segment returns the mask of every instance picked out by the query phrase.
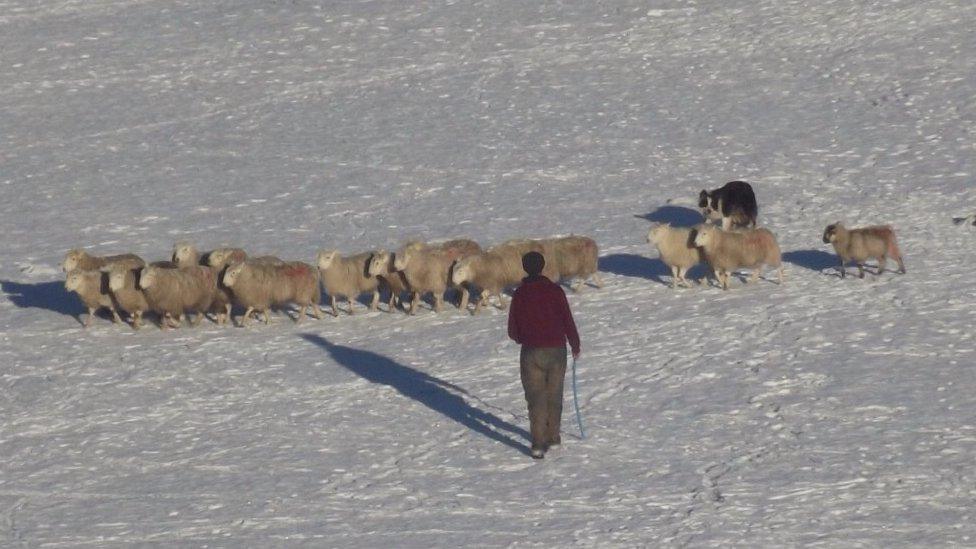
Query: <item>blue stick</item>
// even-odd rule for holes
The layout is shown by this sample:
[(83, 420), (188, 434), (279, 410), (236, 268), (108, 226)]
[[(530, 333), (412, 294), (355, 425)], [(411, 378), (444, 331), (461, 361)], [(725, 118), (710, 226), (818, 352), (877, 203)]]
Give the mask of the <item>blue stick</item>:
[(574, 356), (572, 366), (572, 382), (574, 402), (575, 410), (580, 432), (581, 439), (585, 439), (585, 434), (581, 417), (580, 409), (578, 401), (577, 380), (576, 369), (577, 371), (577, 360)]

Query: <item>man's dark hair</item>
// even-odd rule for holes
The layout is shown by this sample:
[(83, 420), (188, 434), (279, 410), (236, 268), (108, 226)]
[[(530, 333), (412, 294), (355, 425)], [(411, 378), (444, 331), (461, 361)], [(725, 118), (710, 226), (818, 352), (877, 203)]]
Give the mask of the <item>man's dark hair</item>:
[(522, 266), (526, 273), (531, 276), (536, 276), (541, 273), (545, 265), (545, 260), (542, 254), (534, 250), (523, 255), (522, 260)]

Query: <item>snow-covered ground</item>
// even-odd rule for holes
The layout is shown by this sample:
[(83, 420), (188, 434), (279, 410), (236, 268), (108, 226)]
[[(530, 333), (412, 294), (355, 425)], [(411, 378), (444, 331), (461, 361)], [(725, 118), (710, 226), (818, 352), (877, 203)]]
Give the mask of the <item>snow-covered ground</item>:
[[(511, 0), (456, 2), (253, 0), (0, 0), (0, 545), (7, 547), (209, 547), (650, 546), (976, 546), (975, 228), (950, 222), (976, 211), (974, 136), (976, 132), (976, 3), (959, 0), (756, 0), (523, 2)], [(608, 286), (569, 296), (584, 340), (579, 383), (588, 437), (580, 441), (567, 400), (562, 448), (538, 463), (526, 457), (526, 412), (517, 373), (517, 348), (505, 338), (505, 312), (345, 316), (295, 325), (281, 315), (269, 326), (130, 331), (102, 319), (85, 332), (75, 318), (82, 306), (64, 292), (57, 263), (71, 246), (163, 259), (176, 239), (192, 239), (204, 248), (227, 244), (309, 261), (321, 247), (351, 251), (396, 246), (407, 238), (471, 236), (482, 242), (571, 232), (595, 236)], [(650, 220), (693, 221), (696, 193), (736, 178), (751, 181), (760, 200), (760, 222), (777, 233), (787, 260), (787, 283), (671, 291), (663, 266), (643, 240)], [(840, 218), (852, 224), (894, 223), (907, 259), (908, 275), (839, 280), (821, 230)]]

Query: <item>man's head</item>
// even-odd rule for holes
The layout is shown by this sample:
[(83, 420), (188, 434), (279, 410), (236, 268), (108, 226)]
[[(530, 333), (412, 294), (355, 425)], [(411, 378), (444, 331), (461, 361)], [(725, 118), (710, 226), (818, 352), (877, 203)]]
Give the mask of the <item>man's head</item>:
[(540, 275), (545, 265), (545, 260), (542, 254), (534, 250), (523, 255), (522, 260), (523, 268), (528, 275), (533, 276)]

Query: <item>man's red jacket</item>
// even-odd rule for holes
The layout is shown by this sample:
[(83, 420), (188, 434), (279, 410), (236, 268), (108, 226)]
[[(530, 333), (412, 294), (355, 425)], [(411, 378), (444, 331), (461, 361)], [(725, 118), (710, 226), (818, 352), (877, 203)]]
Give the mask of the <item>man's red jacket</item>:
[(580, 342), (576, 326), (565, 294), (561, 287), (543, 276), (527, 277), (514, 293), (510, 307), (508, 327), (509, 337), (519, 344), (534, 347), (565, 347), (567, 339), (574, 355), (580, 352)]

